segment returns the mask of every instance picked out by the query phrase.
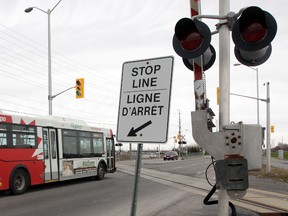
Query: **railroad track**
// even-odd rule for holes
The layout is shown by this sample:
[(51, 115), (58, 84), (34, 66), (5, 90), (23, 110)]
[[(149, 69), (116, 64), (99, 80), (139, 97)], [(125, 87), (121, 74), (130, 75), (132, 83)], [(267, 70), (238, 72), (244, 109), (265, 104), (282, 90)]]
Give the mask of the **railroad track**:
[[(288, 194), (284, 194), (280, 193), (249, 188), (245, 196), (241, 199), (231, 199), (234, 205), (243, 208), (247, 209), (260, 214), (267, 213), (288, 213)], [(147, 179), (164, 184), (171, 186), (176, 187), (180, 189), (201, 195), (205, 197), (211, 189), (211, 186), (203, 179), (182, 175), (159, 171), (145, 168), (141, 168), (141, 177)], [(135, 174), (135, 168), (131, 166), (120, 164), (117, 165), (117, 170), (123, 172), (133, 175)], [(217, 193), (211, 198), (217, 199)]]

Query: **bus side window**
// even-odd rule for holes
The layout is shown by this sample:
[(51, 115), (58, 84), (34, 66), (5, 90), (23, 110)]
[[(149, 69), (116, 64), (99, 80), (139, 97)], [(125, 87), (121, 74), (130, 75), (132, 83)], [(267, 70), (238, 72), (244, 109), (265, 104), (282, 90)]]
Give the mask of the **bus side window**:
[(67, 130), (63, 130), (62, 133), (63, 151), (63, 156), (64, 158), (68, 158), (77, 157), (77, 136), (76, 131)]
[(6, 126), (7, 125), (1, 124), (0, 124), (0, 147), (8, 146), (7, 145), (7, 136), (6, 129), (7, 131)]
[(37, 147), (36, 142), (36, 128), (31, 126), (21, 125), (12, 125), (12, 134), (13, 146), (18, 147)]
[(104, 145), (103, 134), (97, 133), (93, 133), (93, 150), (94, 154), (103, 154), (104, 152)]
[(0, 132), (0, 146), (7, 146), (7, 137), (6, 133)]
[(80, 144), (80, 152), (81, 156), (90, 155), (92, 154), (91, 149), (91, 145), (90, 138), (82, 137), (79, 138)]
[(48, 148), (48, 134), (46, 130), (44, 130), (43, 133), (43, 143), (44, 153), (44, 157), (45, 159), (49, 159)]

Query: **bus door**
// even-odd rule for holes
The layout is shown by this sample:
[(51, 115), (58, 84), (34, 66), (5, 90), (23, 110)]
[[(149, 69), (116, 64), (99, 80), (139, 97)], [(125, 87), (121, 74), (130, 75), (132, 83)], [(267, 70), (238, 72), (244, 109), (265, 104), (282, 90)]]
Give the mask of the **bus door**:
[(45, 181), (53, 180), (57, 180), (59, 178), (58, 161), (58, 153), (57, 148), (58, 150), (58, 144), (56, 135), (56, 131), (55, 129), (47, 128), (43, 128), (43, 138), (45, 166)]
[(115, 148), (113, 139), (111, 139), (107, 138), (106, 141), (107, 158), (107, 167), (108, 165), (107, 170), (109, 172), (115, 172), (116, 168), (115, 170)]

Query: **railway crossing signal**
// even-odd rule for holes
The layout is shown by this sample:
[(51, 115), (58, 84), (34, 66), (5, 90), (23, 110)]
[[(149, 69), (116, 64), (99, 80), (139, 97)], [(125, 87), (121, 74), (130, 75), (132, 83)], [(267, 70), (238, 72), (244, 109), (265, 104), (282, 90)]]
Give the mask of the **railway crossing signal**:
[[(183, 18), (179, 20), (175, 26), (175, 33), (173, 37), (173, 47), (175, 51), (183, 60), (185, 66), (189, 69), (194, 71), (194, 86), (196, 111), (192, 112), (192, 132), (194, 140), (218, 161), (215, 166), (216, 172), (216, 185), (213, 189), (212, 195), (218, 187), (219, 189), (219, 201), (218, 216), (228, 214), (229, 200), (228, 195), (236, 198), (240, 198), (244, 196), (248, 187), (248, 170), (259, 170), (262, 166), (261, 150), (262, 134), (262, 127), (259, 125), (249, 125), (241, 123), (233, 124), (229, 124), (230, 115), (230, 82), (229, 78), (230, 72), (230, 36), (229, 31), (232, 31), (232, 38), (235, 45), (234, 53), (239, 62), (247, 66), (257, 66), (262, 64), (267, 61), (271, 54), (272, 50), (271, 43), (275, 36), (277, 31), (277, 24), (272, 15), (258, 7), (250, 7), (241, 9), (238, 13), (229, 12), (229, 1), (220, 1), (219, 6), (219, 16), (192, 14), (192, 18)], [(211, 112), (208, 116), (209, 103), (204, 102), (206, 95), (205, 89), (207, 82), (203, 76), (203, 72), (211, 67), (215, 61), (216, 53), (214, 49), (211, 45), (211, 34), (219, 33), (219, 99), (220, 103), (219, 110), (219, 125), (220, 131), (212, 132), (213, 125)], [(217, 31), (211, 33), (209, 27), (204, 23), (198, 20), (204, 18), (223, 20), (217, 24)], [(198, 1), (191, 1), (192, 6), (197, 6)], [(269, 139), (267, 135), (267, 143)]]
[(245, 65), (250, 66), (257, 66), (263, 63), (270, 57), (272, 49), (271, 42), (274, 38), (276, 34), (277, 30), (277, 25), (276, 21), (272, 15), (258, 7), (253, 6), (248, 8), (244, 10), (241, 16), (234, 24), (232, 31), (232, 38), (235, 44), (234, 52), (236, 57), (238, 61)]
[[(205, 98), (205, 84), (207, 83), (202, 76), (198, 76), (196, 64), (204, 70), (209, 69), (215, 61), (216, 53), (211, 44), (211, 35), (218, 32), (218, 31), (212, 33), (207, 25), (198, 19), (206, 18), (226, 20), (216, 25), (219, 31), (219, 55), (221, 60), (219, 70), (221, 75), (219, 79), (220, 90), (218, 99), (221, 101), (219, 111), (222, 115), (220, 125), (222, 129), (217, 132), (213, 132), (214, 125), (212, 121), (213, 113), (209, 113), (209, 105), (201, 107), (192, 113), (192, 131), (194, 140), (206, 150), (212, 156), (219, 161), (216, 172), (216, 183), (223, 192), (228, 191), (230, 196), (239, 195), (238, 197), (244, 196), (246, 192), (248, 180), (248, 170), (259, 170), (262, 166), (261, 153), (262, 129), (260, 125), (251, 125), (239, 123), (234, 125), (228, 124), (229, 120), (229, 95), (230, 91), (229, 87), (230, 83), (228, 77), (230, 72), (229, 67), (230, 58), (229, 45), (230, 41), (229, 36), (229, 31), (232, 31), (232, 38), (235, 45), (234, 53), (239, 62), (247, 66), (257, 66), (262, 64), (267, 61), (271, 54), (272, 50), (271, 44), (277, 32), (277, 23), (272, 15), (258, 7), (252, 6), (240, 10), (239, 13), (227, 12), (218, 16), (202, 15), (197, 15), (190, 18), (183, 18), (178, 21), (175, 26), (175, 32), (173, 38), (173, 47), (176, 53), (183, 59), (184, 65), (195, 73), (194, 89), (195, 93), (195, 104), (199, 103), (203, 104), (200, 99)], [(222, 192), (220, 199), (223, 204), (228, 199)], [(232, 172), (221, 173), (221, 171), (227, 169), (224, 167), (231, 167)], [(230, 180), (234, 181), (236, 179), (238, 181), (231, 184)], [(226, 5), (223, 4), (222, 7), (226, 9)]]
[[(239, 19), (234, 22), (235, 17), (233, 17), (231, 32), (232, 30), (232, 38), (235, 45), (234, 53), (238, 61), (247, 66), (257, 66), (265, 62), (270, 57), (272, 50), (271, 43), (275, 36), (277, 31), (277, 23), (273, 16), (269, 13), (255, 6), (244, 9)], [(208, 26), (203, 22), (196, 19), (186, 18), (182, 18), (175, 24), (175, 33), (173, 37), (173, 47), (176, 53), (183, 58), (183, 62), (186, 67), (191, 70), (194, 70), (193, 66), (193, 62), (197, 57), (202, 56), (203, 68), (204, 71), (209, 69), (214, 64), (216, 56), (215, 50), (211, 44), (211, 32)]]
[(175, 27), (175, 33), (173, 37), (173, 46), (176, 53), (183, 58), (183, 62), (188, 69), (194, 70), (193, 63), (194, 59), (202, 55), (203, 65), (203, 69), (204, 71), (210, 68), (214, 63), (216, 58), (216, 54), (215, 50), (211, 44), (210, 45), (211, 39), (211, 32), (208, 26), (204, 23), (198, 20), (192, 20), (189, 18), (181, 18), (177, 23)]

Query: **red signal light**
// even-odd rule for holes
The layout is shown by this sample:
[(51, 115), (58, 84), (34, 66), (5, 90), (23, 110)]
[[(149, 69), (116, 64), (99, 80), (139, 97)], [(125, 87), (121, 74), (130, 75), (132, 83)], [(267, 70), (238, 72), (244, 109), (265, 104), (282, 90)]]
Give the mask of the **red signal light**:
[(271, 43), (276, 35), (277, 29), (277, 23), (274, 17), (269, 13), (256, 6), (252, 6), (245, 9), (242, 13), (240, 18), (236, 20), (233, 26), (232, 33), (232, 38), (234, 42), (235, 46), (234, 50), (235, 56), (239, 62), (245, 65), (250, 66), (257, 66), (262, 64), (269, 59), (272, 51)]
[(183, 58), (190, 59), (196, 58), (202, 55), (209, 48), (211, 40), (211, 32), (208, 26), (204, 23), (198, 20), (193, 20), (190, 18), (182, 18), (176, 23), (175, 28), (175, 33), (173, 37), (173, 47), (176, 53)]
[(183, 49), (192, 51), (198, 49), (201, 45), (203, 41), (201, 35), (197, 32), (193, 32), (187, 36), (186, 39), (180, 41), (181, 45), (183, 48)]
[(265, 23), (257, 21), (252, 21), (248, 23), (245, 24), (247, 25), (242, 26), (240, 30), (240, 33), (243, 39), (244, 40), (249, 43), (253, 43), (258, 42), (264, 39), (267, 34), (268, 30), (266, 25), (265, 24)]

